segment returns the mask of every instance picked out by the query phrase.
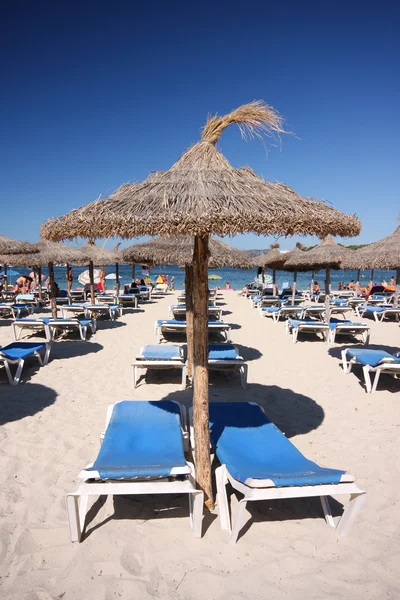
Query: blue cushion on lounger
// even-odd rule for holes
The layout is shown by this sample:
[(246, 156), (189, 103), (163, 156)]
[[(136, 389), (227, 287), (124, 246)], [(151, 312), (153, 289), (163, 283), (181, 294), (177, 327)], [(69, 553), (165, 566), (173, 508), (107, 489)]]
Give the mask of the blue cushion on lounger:
[(173, 402), (164, 400), (155, 402), (137, 401), (124, 401), (115, 405), (105, 436), (98, 455), (93, 465), (88, 471), (98, 471), (101, 478), (108, 479), (143, 477), (162, 477), (170, 475), (172, 467), (186, 467), (180, 424), (180, 413), (179, 406)]
[(343, 471), (334, 469), (324, 468), (307, 459), (303, 455), (267, 417), (259, 406), (241, 401), (240, 403), (209, 403), (210, 418), (211, 440), (221, 464), (226, 464), (228, 470), (235, 479), (245, 484), (247, 479), (271, 480), (277, 486), (297, 486), (339, 483)]
[(391, 354), (387, 352), (382, 350), (364, 349), (348, 349), (346, 353), (350, 358), (354, 358), (361, 364), (365, 366), (368, 365), (372, 367), (378, 366), (383, 360), (388, 359), (388, 361), (395, 363), (400, 363), (400, 357), (396, 357)]
[(271, 313), (275, 313), (280, 311), (280, 307), (273, 306), (271, 307), (261, 307), (261, 310), (267, 312)]
[(175, 345), (147, 345), (143, 347), (141, 357), (147, 360), (181, 360), (182, 357), (180, 351), (180, 347)]
[(47, 317), (43, 317), (33, 318), (25, 317), (27, 318), (19, 318), (15, 319), (15, 322), (20, 323), (43, 323), (48, 324), (51, 319)]
[(380, 306), (364, 305), (360, 305), (359, 308), (366, 312), (372, 312), (370, 313), (377, 312), (383, 312), (387, 308)]
[(338, 325), (342, 324), (349, 325), (360, 326), (365, 325), (364, 323), (356, 322), (354, 322), (350, 320), (341, 319), (331, 318), (329, 324), (330, 329), (335, 329)]
[(12, 359), (23, 359), (31, 355), (36, 351), (40, 351), (46, 347), (46, 343), (28, 342), (14, 342), (2, 348), (0, 346), (0, 353), (7, 358)]
[(166, 320), (158, 320), (157, 323), (159, 326), (164, 325), (178, 325), (176, 324), (182, 325), (186, 325), (186, 321), (174, 320), (173, 319), (169, 320), (165, 319)]
[(295, 328), (299, 327), (299, 325), (305, 325), (326, 326), (326, 323), (321, 322), (321, 321), (306, 319), (290, 319), (292, 318), (288, 319), (289, 323)]
[(236, 360), (238, 356), (235, 346), (228, 344), (210, 344), (208, 347), (208, 360)]

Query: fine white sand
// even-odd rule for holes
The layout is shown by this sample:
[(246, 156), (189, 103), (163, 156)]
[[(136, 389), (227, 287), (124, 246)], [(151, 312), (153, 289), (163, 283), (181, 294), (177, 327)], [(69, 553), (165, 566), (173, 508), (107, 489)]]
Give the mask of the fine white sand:
[[(359, 486), (368, 491), (367, 500), (347, 539), (341, 538), (324, 523), (318, 499), (250, 504), (251, 517), (235, 547), (228, 543), (226, 534), (221, 532), (216, 514), (205, 514), (203, 539), (193, 539), (189, 526), (187, 498), (170, 496), (101, 498), (88, 512), (86, 536), (81, 544), (70, 544), (64, 495), (76, 488), (78, 471), (95, 458), (108, 404), (123, 399), (158, 399), (167, 397), (191, 404), (191, 390), (180, 392), (180, 372), (151, 373), (134, 391), (130, 364), (142, 345), (155, 342), (153, 325), (156, 318), (167, 318), (167, 308), (174, 300), (172, 294), (125, 315), (115, 323), (100, 322), (97, 334), (87, 343), (75, 340), (53, 343), (51, 362), (40, 370), (32, 363), (26, 364), (20, 386), (8, 387), (4, 370), (0, 369), (0, 598), (18, 600), (79, 600), (144, 599), (221, 600), (294, 598), (301, 600), (333, 598), (382, 599), (399, 597), (399, 467), (400, 383), (382, 376), (382, 383), (375, 395), (366, 394), (357, 373), (344, 376), (338, 360), (343, 343), (328, 346), (321, 341), (300, 341), (294, 345), (281, 324), (275, 325), (250, 307), (249, 301), (232, 293), (224, 293), (224, 320), (234, 323), (232, 338), (249, 364), (249, 390), (242, 392), (239, 376), (211, 372), (210, 400), (244, 399), (262, 404), (268, 415), (308, 457), (324, 466), (347, 469), (357, 474)], [(399, 324), (371, 322), (371, 344), (398, 349)], [(12, 341), (11, 328), (4, 319), (0, 324), (0, 345)], [(340, 514), (341, 503), (333, 503), (334, 514)]]

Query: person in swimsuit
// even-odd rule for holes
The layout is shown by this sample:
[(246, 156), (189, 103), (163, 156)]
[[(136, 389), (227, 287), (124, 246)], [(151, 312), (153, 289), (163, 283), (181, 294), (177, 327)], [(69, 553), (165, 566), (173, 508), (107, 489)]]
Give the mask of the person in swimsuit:
[(69, 294), (72, 288), (73, 282), (73, 274), (72, 267), (69, 265), (67, 268), (66, 278), (67, 280), (67, 288), (68, 294)]

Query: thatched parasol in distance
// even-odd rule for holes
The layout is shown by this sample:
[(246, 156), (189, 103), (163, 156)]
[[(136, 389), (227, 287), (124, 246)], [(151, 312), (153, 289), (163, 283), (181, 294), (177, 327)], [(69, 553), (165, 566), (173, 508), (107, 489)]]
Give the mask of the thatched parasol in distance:
[(358, 250), (354, 251), (350, 259), (346, 257), (343, 262), (344, 268), (356, 268), (361, 270), (368, 269), (392, 269), (396, 270), (396, 288), (394, 296), (394, 302), (397, 306), (400, 292), (400, 226), (398, 226), (392, 235), (387, 236), (378, 241)]
[(109, 250), (96, 245), (92, 240), (80, 248), (82, 252), (83, 258), (80, 262), (73, 263), (82, 266), (88, 265), (89, 269), (90, 285), (91, 297), (91, 301), (93, 304), (95, 300), (94, 291), (94, 265), (101, 266), (112, 264), (116, 264), (117, 286), (117, 296), (119, 291), (119, 276), (118, 263), (121, 262), (121, 254), (117, 249)]
[(248, 132), (250, 136), (283, 132), (282, 119), (274, 109), (259, 101), (242, 106), (223, 117), (215, 116), (207, 121), (200, 142), (189, 148), (168, 171), (152, 173), (143, 183), (123, 186), (107, 199), (93, 202), (58, 219), (51, 219), (42, 226), (42, 236), (54, 240), (70, 239), (77, 236), (90, 237), (105, 237), (112, 235), (130, 238), (140, 235), (158, 234), (195, 236), (193, 267), (195, 284), (194, 305), (195, 320), (194, 387), (193, 399), (197, 481), (208, 497), (207, 505), (212, 505), (208, 396), (208, 244), (210, 232), (221, 235), (249, 232), (261, 234), (304, 234), (353, 236), (360, 232), (360, 221), (353, 215), (347, 216), (324, 203), (302, 198), (289, 187), (279, 183), (267, 183), (248, 168), (233, 168), (227, 160), (215, 147), (226, 127), (236, 123), (244, 133)]
[(0, 264), (3, 264), (6, 288), (7, 289), (8, 285), (7, 268), (7, 264), (12, 264), (11, 260), (9, 259), (9, 255), (18, 254), (32, 254), (37, 252), (34, 245), (27, 242), (23, 241), (14, 240), (6, 236), (0, 235), (0, 255), (2, 255)]
[(269, 247), (271, 248), (269, 252), (258, 255), (252, 259), (253, 265), (259, 267), (268, 267), (272, 269), (273, 273), (273, 284), (276, 285), (276, 271), (281, 269), (285, 261), (285, 254), (278, 251), (279, 243), (274, 243)]
[(81, 261), (88, 260), (81, 248), (76, 248), (63, 244), (41, 239), (33, 245), (35, 249), (35, 253), (27, 254), (17, 254), (9, 256), (9, 263), (18, 266), (27, 266), (38, 267), (39, 289), (39, 297), (42, 301), (42, 293), (41, 266), (48, 264), (50, 284), (50, 299), (52, 316), (57, 318), (56, 292), (55, 287), (54, 268), (54, 264), (61, 263), (67, 263), (80, 264)]
[[(135, 244), (123, 250), (122, 255), (124, 262), (132, 263), (161, 264), (174, 264), (185, 265), (186, 310), (187, 332), (188, 362), (188, 372), (190, 377), (192, 372), (193, 352), (193, 260), (194, 236), (160, 236), (146, 242)], [(251, 268), (252, 262), (246, 253), (238, 249), (233, 248), (226, 243), (210, 236), (209, 243), (209, 264), (210, 268), (222, 267)]]
[(285, 264), (286, 267), (302, 271), (318, 270), (323, 268), (326, 270), (325, 291), (325, 306), (326, 318), (329, 322), (330, 314), (330, 306), (329, 302), (330, 288), (330, 269), (338, 269), (342, 268), (342, 263), (346, 258), (350, 261), (354, 251), (343, 247), (335, 242), (330, 236), (326, 236), (319, 244), (310, 250), (292, 255)]

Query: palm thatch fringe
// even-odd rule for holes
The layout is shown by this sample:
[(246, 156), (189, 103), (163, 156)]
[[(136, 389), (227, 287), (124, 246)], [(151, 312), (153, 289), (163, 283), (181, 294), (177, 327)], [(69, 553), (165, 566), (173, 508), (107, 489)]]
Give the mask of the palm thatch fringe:
[[(123, 261), (128, 263), (165, 264), (192, 265), (193, 261), (194, 238), (187, 236), (176, 236), (170, 237), (162, 236), (140, 244), (135, 244), (123, 250), (122, 253)], [(252, 266), (251, 260), (247, 254), (241, 250), (235, 249), (223, 242), (211, 237), (209, 241), (209, 267), (213, 268), (226, 266), (246, 269)]]
[(365, 269), (396, 269), (400, 267), (400, 225), (392, 235), (387, 236), (376, 242), (353, 252), (349, 261), (346, 257), (342, 264), (343, 268), (348, 268), (364, 270)]
[(284, 270), (308, 271), (313, 270), (318, 270), (324, 268), (330, 268), (337, 269), (342, 268), (342, 262), (347, 257), (351, 257), (354, 252), (337, 244), (331, 237), (327, 236), (322, 242), (310, 250), (306, 251), (301, 251), (291, 254), (285, 263)]
[[(24, 254), (33, 253), (37, 252), (37, 251), (34, 245), (24, 241), (17, 241), (2, 235), (0, 235), (0, 255), (19, 254)], [(2, 262), (7, 262), (6, 260)]]
[(80, 264), (85, 261), (83, 264), (87, 264), (90, 260), (88, 256), (84, 254), (81, 248), (76, 248), (42, 239), (34, 244), (35, 249), (35, 253), (27, 254), (18, 254), (6, 256), (0, 256), (0, 262), (5, 262), (17, 266), (41, 266), (50, 263), (61, 264), (65, 263)]

